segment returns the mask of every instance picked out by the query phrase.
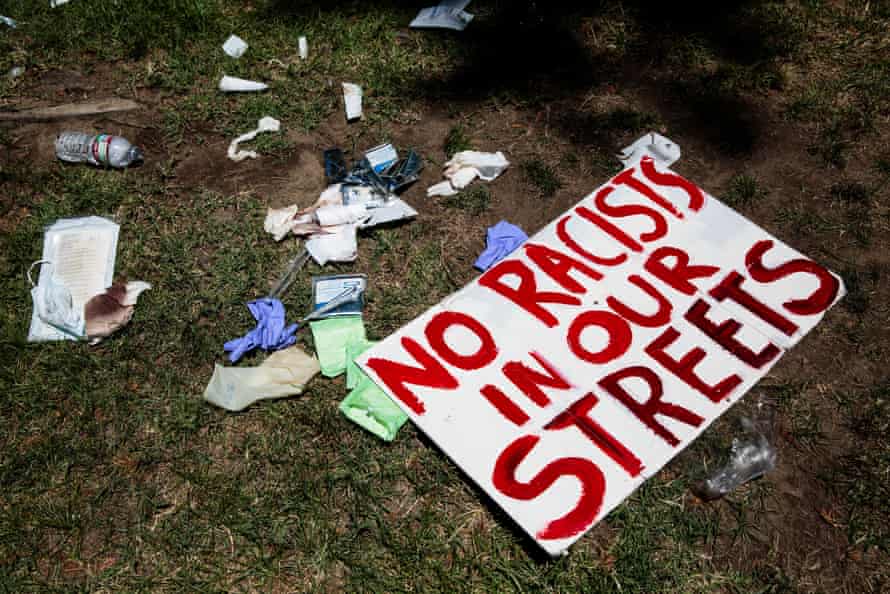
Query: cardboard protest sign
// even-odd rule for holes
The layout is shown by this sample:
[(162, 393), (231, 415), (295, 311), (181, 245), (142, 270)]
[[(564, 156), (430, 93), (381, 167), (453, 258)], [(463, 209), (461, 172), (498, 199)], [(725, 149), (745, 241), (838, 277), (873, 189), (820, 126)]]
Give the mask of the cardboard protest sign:
[(550, 554), (560, 554), (692, 441), (771, 369), (785, 351), (798, 342), (845, 292), (838, 276), (792, 249), (682, 177), (644, 158), (606, 183), (531, 238), (516, 252), (361, 356), (360, 366), (406, 411), (412, 420)]

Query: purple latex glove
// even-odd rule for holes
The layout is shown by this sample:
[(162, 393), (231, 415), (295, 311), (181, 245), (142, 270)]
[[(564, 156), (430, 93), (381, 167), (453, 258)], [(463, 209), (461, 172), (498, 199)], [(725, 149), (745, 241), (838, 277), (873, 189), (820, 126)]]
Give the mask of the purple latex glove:
[(486, 248), (480, 255), (473, 266), (481, 271), (485, 271), (512, 252), (529, 238), (521, 228), (502, 220), (494, 226), (488, 228), (486, 238)]
[(268, 351), (278, 350), (293, 345), (296, 341), (297, 323), (285, 327), (285, 308), (279, 299), (263, 298), (248, 303), (247, 305), (257, 322), (257, 326), (243, 337), (231, 340), (224, 344), (224, 350), (230, 353), (229, 358), (232, 363), (236, 362), (246, 353), (258, 347)]

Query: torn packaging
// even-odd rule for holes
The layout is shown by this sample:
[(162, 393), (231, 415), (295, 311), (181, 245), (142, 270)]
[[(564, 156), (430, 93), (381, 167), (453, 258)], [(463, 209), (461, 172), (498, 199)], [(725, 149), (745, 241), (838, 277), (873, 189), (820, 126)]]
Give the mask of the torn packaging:
[(139, 296), (142, 292), (151, 288), (151, 284), (141, 281), (134, 281), (126, 283), (115, 283), (104, 292), (91, 298), (85, 305), (84, 314), (86, 325), (86, 336), (94, 343), (98, 342), (103, 338), (109, 336), (127, 324), (131, 320)]

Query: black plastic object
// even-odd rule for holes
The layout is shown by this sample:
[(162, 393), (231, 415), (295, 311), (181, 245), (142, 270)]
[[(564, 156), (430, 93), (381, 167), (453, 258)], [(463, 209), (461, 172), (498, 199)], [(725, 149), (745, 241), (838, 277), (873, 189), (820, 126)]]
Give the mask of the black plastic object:
[(325, 173), (328, 184), (334, 184), (342, 182), (347, 175), (347, 171), (345, 162), (345, 158), (342, 150), (338, 148), (334, 148), (323, 151)]

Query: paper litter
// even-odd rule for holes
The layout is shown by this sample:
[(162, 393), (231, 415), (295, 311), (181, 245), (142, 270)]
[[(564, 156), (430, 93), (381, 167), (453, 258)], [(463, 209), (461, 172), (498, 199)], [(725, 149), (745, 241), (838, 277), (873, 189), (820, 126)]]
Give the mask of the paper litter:
[(239, 58), (244, 54), (248, 47), (248, 44), (241, 38), (235, 35), (231, 35), (224, 43), (222, 47), (223, 51), (232, 58)]
[(238, 144), (252, 140), (259, 134), (265, 132), (276, 132), (280, 131), (280, 120), (267, 116), (260, 119), (258, 122), (257, 128), (234, 139), (230, 144), (228, 148), (227, 155), (229, 159), (238, 162), (242, 161), (248, 158), (254, 159), (258, 156), (255, 151), (245, 150), (237, 150)]
[(458, 190), (464, 188), (477, 177), (487, 182), (492, 181), (502, 174), (510, 163), (500, 151), (493, 153), (474, 151), (462, 151), (454, 154), (452, 158), (445, 163), (443, 174), (448, 180), (427, 188), (427, 196), (448, 196), (456, 194)]
[(219, 83), (219, 90), (225, 92), (253, 92), (262, 91), (268, 89), (268, 85), (264, 83), (223, 75)]

